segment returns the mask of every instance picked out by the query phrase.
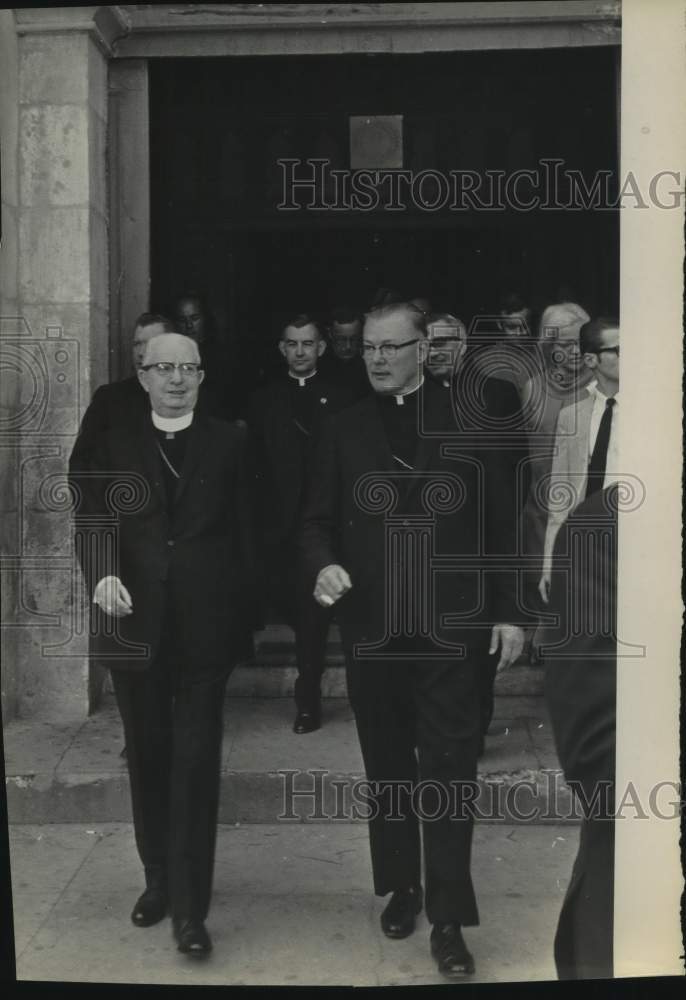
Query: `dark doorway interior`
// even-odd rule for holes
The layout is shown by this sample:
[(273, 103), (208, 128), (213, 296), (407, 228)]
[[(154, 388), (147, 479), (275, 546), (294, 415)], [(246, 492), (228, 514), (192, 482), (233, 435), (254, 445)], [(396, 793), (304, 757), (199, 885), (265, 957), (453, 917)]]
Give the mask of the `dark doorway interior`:
[(336, 169), (349, 169), (349, 115), (403, 115), (403, 167), (416, 173), (422, 170), (512, 171), (539, 168), (543, 158), (562, 160), (562, 169), (580, 169), (589, 184), (597, 171), (611, 171), (617, 187), (615, 51), (603, 47), (591, 49), (405, 55), (151, 60), (150, 73), (152, 248), (152, 306), (165, 309), (180, 291), (191, 287), (205, 293), (225, 342), (240, 352), (248, 383), (275, 360), (273, 343), (284, 312), (322, 309), (349, 301), (365, 306), (378, 285), (392, 286), (452, 308), (467, 321), (478, 312), (491, 311), (500, 293), (516, 288), (539, 304), (570, 293), (591, 312), (618, 308), (618, 213), (596, 210), (402, 211), (280, 210), (282, 172), (278, 159), (324, 158)]

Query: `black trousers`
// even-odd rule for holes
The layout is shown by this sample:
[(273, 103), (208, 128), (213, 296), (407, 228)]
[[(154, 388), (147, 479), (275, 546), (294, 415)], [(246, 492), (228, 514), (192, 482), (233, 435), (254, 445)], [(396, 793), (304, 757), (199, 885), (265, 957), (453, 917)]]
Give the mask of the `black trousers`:
[(482, 738), (486, 736), (492, 720), (494, 709), (494, 687), (499, 653), (489, 655), (491, 629), (476, 632), (473, 643), (473, 655), (476, 666), (476, 673), (479, 707), (480, 733)]
[(268, 576), (264, 586), (271, 606), (285, 617), (286, 623), (294, 630), (297, 674), (295, 685), (295, 701), (299, 710), (311, 711), (319, 705), (321, 678), (324, 671), (327, 639), (332, 616), (331, 609), (320, 606), (313, 597), (314, 581), (301, 569), (297, 554), (290, 544), (269, 550), (265, 558)]
[(576, 856), (570, 881), (560, 914), (554, 944), (555, 963), (559, 980), (613, 978), (614, 845), (615, 825), (613, 819), (589, 817), (582, 820), (578, 852)]
[(380, 896), (421, 882), (420, 821), (422, 826), (427, 916), (431, 923), (454, 922), (468, 926), (480, 923), (470, 870), (473, 815), (468, 803), (475, 792), (479, 715), (475, 668), (470, 662), (392, 661), (356, 660), (347, 652), (347, 680), (370, 791), (369, 833), (375, 893)]
[(183, 665), (173, 651), (171, 641), (146, 671), (112, 670), (113, 685), (125, 733), (136, 844), (145, 872), (147, 885), (167, 886), (172, 917), (205, 920), (209, 909), (214, 861), (219, 794), (224, 693), (227, 675), (192, 678), (184, 677)]

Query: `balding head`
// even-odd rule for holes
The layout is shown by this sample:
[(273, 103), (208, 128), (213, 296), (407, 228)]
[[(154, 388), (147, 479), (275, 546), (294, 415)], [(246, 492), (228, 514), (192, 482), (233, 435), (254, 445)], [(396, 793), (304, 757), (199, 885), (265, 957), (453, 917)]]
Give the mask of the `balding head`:
[(175, 360), (166, 356), (172, 352), (182, 351), (181, 352), (190, 355), (182, 360), (200, 364), (200, 354), (197, 342), (193, 338), (173, 332), (154, 335), (146, 342), (143, 364), (147, 365), (160, 361)]

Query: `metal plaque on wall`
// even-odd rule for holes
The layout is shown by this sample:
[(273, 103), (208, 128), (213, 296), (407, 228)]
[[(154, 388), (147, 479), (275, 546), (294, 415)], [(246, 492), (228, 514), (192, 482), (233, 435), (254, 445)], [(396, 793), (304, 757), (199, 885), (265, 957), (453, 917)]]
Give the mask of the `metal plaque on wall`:
[(384, 115), (382, 116), (350, 116), (350, 169), (379, 168), (401, 168), (403, 164), (403, 115)]

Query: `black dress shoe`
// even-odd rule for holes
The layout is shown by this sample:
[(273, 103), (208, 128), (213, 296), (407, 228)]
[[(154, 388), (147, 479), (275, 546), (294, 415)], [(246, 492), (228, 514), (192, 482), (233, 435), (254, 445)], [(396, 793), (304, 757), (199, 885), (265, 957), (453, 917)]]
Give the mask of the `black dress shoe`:
[(298, 710), (293, 727), (293, 731), (297, 734), (306, 734), (318, 730), (321, 726), (321, 719), (319, 711), (312, 711)]
[(462, 937), (460, 925), (452, 923), (441, 923), (433, 926), (430, 938), (430, 943), (432, 956), (436, 959), (439, 972), (448, 978), (457, 979), (463, 976), (473, 974), (475, 970), (474, 959), (468, 950)]
[(148, 927), (160, 922), (167, 914), (168, 897), (166, 891), (162, 887), (154, 886), (146, 889), (139, 898), (135, 905), (131, 914), (131, 920), (137, 927)]
[(401, 939), (411, 935), (415, 928), (415, 917), (422, 910), (423, 896), (421, 887), (412, 887), (394, 891), (388, 904), (382, 913), (380, 919), (382, 930), (387, 937), (394, 939)]
[(173, 926), (174, 936), (177, 942), (178, 950), (183, 953), (200, 957), (208, 954), (212, 949), (212, 943), (209, 935), (202, 921), (190, 919), (183, 920), (173, 919)]

